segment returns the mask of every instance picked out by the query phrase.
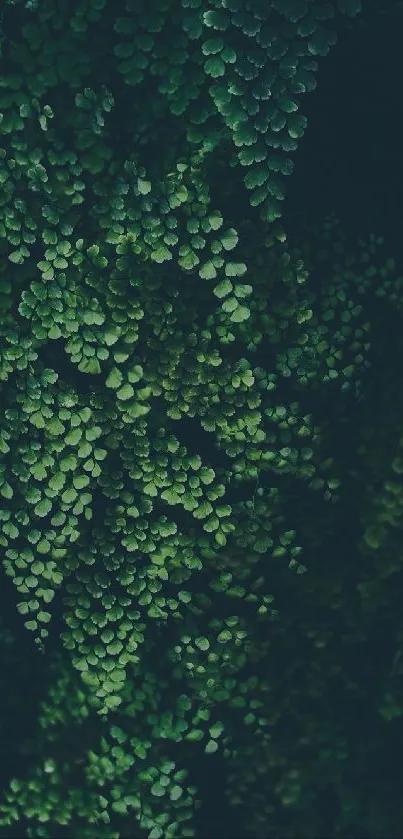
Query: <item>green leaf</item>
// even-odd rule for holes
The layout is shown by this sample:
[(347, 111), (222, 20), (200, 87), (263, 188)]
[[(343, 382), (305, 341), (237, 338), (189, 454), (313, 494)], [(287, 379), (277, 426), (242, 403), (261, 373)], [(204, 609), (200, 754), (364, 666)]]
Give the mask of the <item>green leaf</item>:
[(206, 744), (205, 751), (208, 755), (209, 754), (216, 752), (218, 749), (218, 745), (215, 740), (211, 740)]
[(90, 358), (86, 358), (81, 361), (78, 365), (78, 369), (82, 372), (87, 373), (91, 375), (96, 375), (100, 373), (101, 369), (98, 359), (95, 356)]
[(190, 741), (198, 741), (202, 740), (204, 735), (202, 730), (200, 729), (193, 729), (186, 735), (186, 739)]
[(232, 639), (232, 635), (230, 631), (228, 630), (222, 630), (217, 637), (217, 641), (220, 643), (225, 643), (231, 640)]
[(151, 790), (152, 795), (159, 797), (163, 796), (165, 794), (166, 790), (164, 786), (163, 786), (158, 782), (157, 782), (152, 785)]
[(223, 222), (223, 218), (219, 211), (214, 211), (208, 215), (207, 219), (211, 229), (213, 230), (217, 230), (222, 226)]
[(76, 499), (77, 497), (77, 493), (75, 489), (71, 487), (69, 487), (62, 493), (61, 498), (63, 502), (64, 503), (69, 504), (73, 503)]
[(203, 651), (207, 651), (211, 645), (206, 637), (200, 637), (195, 639), (195, 644), (199, 649)]
[(170, 799), (174, 801), (178, 800), (181, 796), (182, 796), (183, 792), (182, 788), (178, 785), (174, 785), (170, 791)]
[(238, 306), (232, 314), (230, 318), (232, 322), (240, 323), (246, 320), (250, 317), (250, 311), (247, 307), (243, 306)]
[(217, 516), (213, 516), (207, 520), (203, 526), (203, 529), (207, 531), (208, 532), (213, 532), (219, 528), (219, 524), (220, 524), (219, 520)]
[(82, 436), (82, 432), (80, 428), (74, 428), (66, 435), (65, 439), (65, 443), (74, 447), (80, 442)]
[(223, 11), (210, 10), (203, 13), (203, 21), (206, 26), (211, 27), (215, 29), (221, 30), (225, 30), (229, 27), (230, 20), (229, 16)]
[(44, 383), (49, 384), (55, 384), (58, 379), (58, 374), (53, 370), (49, 368), (45, 368), (42, 372), (40, 376), (41, 381)]
[(210, 737), (215, 738), (219, 737), (224, 730), (224, 724), (220, 722), (215, 722), (209, 729)]
[(247, 269), (246, 264), (242, 263), (229, 262), (225, 266), (225, 274), (228, 276), (241, 276), (246, 273)]
[(211, 38), (206, 41), (202, 45), (202, 50), (205, 55), (209, 55), (218, 53), (222, 50), (224, 46), (224, 42), (222, 36), (218, 36)]
[(51, 501), (47, 498), (45, 498), (35, 506), (34, 511), (37, 516), (44, 517), (49, 514), (52, 508)]
[(257, 134), (256, 130), (252, 125), (247, 122), (240, 124), (238, 123), (236, 130), (233, 133), (233, 140), (234, 144), (238, 147), (245, 145), (251, 146), (256, 143), (257, 138)]
[(138, 178), (137, 183), (138, 191), (139, 189), (140, 194), (144, 195), (148, 194), (151, 190), (151, 182), (140, 178)]
[(78, 475), (73, 477), (73, 485), (76, 490), (79, 490), (84, 488), (88, 486), (90, 482), (90, 478), (86, 475)]
[(298, 110), (298, 104), (292, 100), (290, 99), (286, 99), (278, 101), (279, 108), (286, 113), (291, 113)]
[(122, 382), (123, 378), (122, 372), (117, 368), (113, 367), (110, 372), (106, 380), (106, 386), (115, 389), (119, 388)]
[(111, 806), (112, 810), (120, 815), (127, 815), (128, 811), (127, 805), (123, 798), (119, 800), (115, 801), (114, 801)]
[(80, 658), (82, 659), (74, 659), (73, 662), (73, 666), (78, 670), (81, 672), (85, 672), (88, 671), (88, 664), (85, 658)]
[(241, 299), (251, 295), (253, 290), (252, 286), (248, 284), (236, 284), (234, 293), (237, 299)]
[(167, 260), (172, 260), (172, 253), (165, 246), (161, 246), (155, 250), (151, 252), (150, 257), (152, 260), (158, 263), (161, 263)]
[(215, 477), (215, 473), (213, 469), (211, 468), (203, 467), (200, 472), (200, 473), (199, 477), (203, 484), (207, 485), (211, 484)]
[(107, 646), (107, 650), (108, 654), (113, 655), (117, 655), (122, 651), (123, 647), (122, 643), (121, 641), (117, 639), (111, 643)]
[(118, 696), (114, 695), (109, 695), (105, 697), (104, 702), (106, 706), (110, 709), (112, 709), (116, 708), (121, 704), (122, 700), (122, 698)]
[(205, 73), (213, 78), (217, 78), (225, 75), (225, 64), (222, 60), (220, 56), (213, 56), (205, 61), (204, 67)]
[(269, 170), (267, 166), (265, 167), (261, 166), (259, 167), (255, 167), (245, 175), (244, 179), (244, 183), (247, 189), (253, 189), (262, 186), (267, 180), (269, 176)]
[(128, 383), (125, 383), (117, 392), (117, 398), (122, 401), (126, 401), (130, 399), (134, 396), (134, 390), (132, 386)]
[(46, 425), (47, 432), (55, 436), (59, 436), (64, 433), (64, 427), (58, 418), (54, 417), (49, 421)]
[(217, 272), (212, 262), (210, 261), (205, 262), (200, 268), (198, 272), (199, 276), (204, 279), (212, 279), (217, 276)]
[(233, 228), (229, 228), (221, 235), (220, 240), (224, 248), (224, 249), (228, 251), (232, 249), (237, 245), (238, 241), (238, 235), (237, 231)]
[(117, 342), (120, 336), (120, 328), (116, 327), (109, 327), (103, 334), (103, 339), (107, 347), (111, 346)]
[(180, 497), (173, 488), (167, 488), (169, 489), (163, 491), (161, 494), (161, 498), (171, 505), (174, 505), (180, 503)]
[(191, 594), (187, 591), (179, 591), (178, 596), (179, 600), (180, 600), (185, 603), (187, 603), (191, 601)]
[[(88, 325), (102, 325), (105, 320), (105, 316), (101, 312), (90, 310), (83, 312), (82, 318), (84, 323)], [(67, 262), (64, 260), (55, 260), (54, 264), (56, 267), (67, 267)], [(62, 266), (59, 263), (62, 261), (66, 262), (66, 265)]]
[[(225, 296), (230, 293), (233, 289), (232, 283), (228, 280), (224, 278), (214, 289), (214, 293), (217, 297), (221, 298)], [(227, 269), (227, 265), (226, 268)]]
[(6, 481), (7, 482), (4, 482), (0, 490), (1, 495), (5, 498), (10, 500), (13, 496), (13, 490), (10, 484)]
[(198, 470), (201, 466), (202, 462), (200, 456), (201, 455), (191, 455), (189, 458), (189, 465), (193, 468), (191, 469)]
[(238, 306), (239, 305), (237, 299), (234, 297), (230, 297), (225, 300), (222, 305), (222, 310), (225, 312), (233, 312)]
[(45, 420), (40, 411), (37, 411), (30, 415), (29, 419), (32, 425), (39, 429), (43, 429), (46, 425)]
[(12, 262), (16, 264), (21, 264), (24, 262), (24, 258), (22, 254), (21, 249), (19, 249), (9, 254), (8, 259)]
[(206, 518), (213, 512), (213, 508), (209, 501), (203, 501), (193, 512), (194, 517), (197, 519), (201, 519)]
[(178, 263), (182, 268), (186, 270), (190, 270), (196, 266), (200, 261), (194, 251), (190, 250), (190, 252), (184, 256), (178, 259)]
[(110, 730), (111, 736), (120, 744), (126, 741), (128, 735), (119, 727), (115, 725), (113, 725)]

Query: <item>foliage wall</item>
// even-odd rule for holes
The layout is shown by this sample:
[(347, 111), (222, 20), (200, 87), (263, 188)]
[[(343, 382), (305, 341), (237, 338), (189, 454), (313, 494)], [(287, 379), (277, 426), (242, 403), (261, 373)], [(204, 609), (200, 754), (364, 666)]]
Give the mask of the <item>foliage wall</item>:
[(0, 18), (0, 540), (3, 572), (0, 648), (2, 674), (0, 835), (6, 837), (150, 837), (334, 837), (403, 835), (400, 763), (402, 736), (401, 522), (403, 514), (403, 448), (401, 387), (403, 276), (380, 234), (359, 239), (335, 217), (301, 221), (297, 235), (289, 235), (282, 208), (295, 153), (306, 129), (303, 94), (314, 92), (319, 70), (344, 27), (380, 10), (375, 2), (290, 0), (8, 0)]

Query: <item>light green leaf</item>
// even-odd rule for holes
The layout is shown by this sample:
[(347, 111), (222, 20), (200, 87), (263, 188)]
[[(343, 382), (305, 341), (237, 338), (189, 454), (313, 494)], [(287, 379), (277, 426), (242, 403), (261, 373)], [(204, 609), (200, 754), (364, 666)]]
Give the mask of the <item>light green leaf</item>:
[(236, 284), (234, 293), (237, 298), (237, 299), (241, 299), (251, 295), (253, 290), (252, 286), (248, 284)]
[(150, 257), (152, 260), (158, 263), (161, 263), (167, 260), (172, 260), (172, 253), (164, 246), (160, 246), (159, 248), (151, 252)]
[(178, 259), (178, 264), (185, 270), (190, 270), (194, 268), (200, 261), (194, 251), (190, 250), (190, 252), (184, 256)]
[(199, 276), (204, 279), (212, 279), (217, 276), (217, 272), (212, 262), (210, 261), (205, 262), (200, 268), (198, 272)]
[(205, 748), (205, 753), (210, 754), (216, 752), (218, 749), (218, 745), (215, 740), (210, 740), (207, 744)]
[(217, 230), (222, 226), (223, 222), (223, 218), (219, 211), (215, 211), (215, 212), (210, 213), (207, 218), (208, 218), (208, 222), (212, 230)]
[(77, 493), (75, 489), (71, 487), (72, 488), (68, 488), (62, 493), (61, 498), (63, 502), (64, 503), (69, 504), (73, 503), (76, 499), (77, 497)]
[(106, 386), (111, 388), (116, 389), (121, 385), (123, 378), (122, 372), (117, 368), (113, 367), (110, 372), (106, 380)]
[(171, 505), (176, 505), (174, 504), (180, 503), (180, 497), (173, 488), (169, 488), (168, 489), (163, 491), (161, 494), (161, 498)]
[(117, 396), (119, 400), (124, 401), (128, 400), (134, 396), (134, 390), (132, 386), (128, 383), (127, 383), (117, 391)]
[(52, 508), (51, 501), (47, 498), (45, 498), (37, 504), (34, 509), (35, 514), (41, 517), (48, 515)]
[(232, 322), (240, 323), (246, 320), (250, 317), (250, 311), (247, 307), (243, 306), (238, 306), (232, 314), (230, 318)]
[(103, 340), (107, 346), (111, 346), (117, 342), (120, 336), (120, 330), (117, 326), (116, 328), (110, 327), (103, 333)]
[(65, 443), (74, 447), (80, 442), (82, 436), (82, 432), (80, 428), (74, 428), (65, 436)]
[(7, 482), (4, 482), (0, 490), (1, 495), (5, 498), (10, 500), (13, 496), (13, 490), (10, 484), (6, 481)]
[(37, 411), (30, 415), (29, 419), (32, 425), (39, 429), (43, 429), (46, 425), (45, 420), (40, 411)]
[(46, 425), (46, 428), (48, 433), (55, 436), (59, 436), (64, 433), (64, 426), (57, 417), (53, 417)]
[[(123, 798), (113, 802), (111, 806), (112, 810), (120, 815), (127, 815), (128, 811), (127, 805)], [(111, 697), (106, 697), (109, 698)]]
[(202, 740), (204, 735), (202, 730), (200, 729), (193, 729), (186, 735), (186, 739), (190, 741), (198, 741)]
[(151, 182), (140, 178), (138, 178), (137, 183), (138, 191), (139, 189), (140, 194), (144, 195), (148, 194), (151, 190)]
[(219, 737), (224, 730), (224, 726), (222, 722), (215, 722), (209, 729), (210, 737), (215, 738)]
[(229, 228), (220, 236), (220, 240), (225, 250), (231, 250), (237, 245), (238, 241), (238, 235), (237, 231), (233, 228)]
[(228, 262), (225, 266), (225, 272), (226, 276), (241, 276), (247, 271), (247, 267), (245, 263)]
[(230, 297), (225, 300), (222, 305), (222, 310), (226, 312), (233, 312), (238, 306), (239, 305), (237, 299), (234, 297)]
[(165, 794), (166, 790), (164, 786), (163, 786), (158, 782), (157, 782), (152, 785), (151, 790), (152, 795), (159, 797), (161, 797)]
[[(224, 297), (232, 291), (233, 287), (232, 283), (228, 280), (224, 278), (214, 289), (214, 294), (220, 298)], [(226, 268), (227, 269), (227, 265)]]
[(22, 254), (20, 247), (19, 249), (11, 253), (8, 257), (9, 261), (10, 261), (16, 264), (21, 264), (24, 262), (24, 258)]
[(203, 651), (207, 651), (209, 649), (210, 645), (210, 644), (207, 638), (204, 637), (200, 637), (195, 639), (195, 644), (199, 649)]
[(182, 796), (183, 792), (182, 788), (178, 785), (174, 785), (170, 791), (170, 799), (174, 801), (178, 800), (181, 796)]
[(121, 703), (122, 702), (122, 698), (118, 696), (114, 695), (107, 695), (104, 700), (105, 704), (109, 709), (113, 709), (118, 707)]

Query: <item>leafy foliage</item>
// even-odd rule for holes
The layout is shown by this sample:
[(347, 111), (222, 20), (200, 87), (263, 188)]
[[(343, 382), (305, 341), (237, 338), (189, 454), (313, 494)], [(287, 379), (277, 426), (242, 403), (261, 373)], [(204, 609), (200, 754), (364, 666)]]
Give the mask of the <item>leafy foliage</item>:
[[(21, 4), (8, 2), (2, 17), (0, 160), (0, 536), (4, 572), (16, 591), (16, 616), (36, 643), (33, 660), (45, 670), (35, 731), (18, 748), (26, 763), (19, 774), (13, 766), (0, 802), (1, 835), (106, 837), (147, 836), (151, 839), (195, 836), (200, 798), (196, 765), (205, 760), (223, 770), (226, 800), (249, 835), (318, 836), (329, 829), (328, 790), (337, 788), (338, 804), (330, 830), (334, 836), (350, 835), (357, 825), (380, 837), (402, 820), (398, 803), (368, 779), (371, 804), (351, 792), (351, 778), (372, 760), (387, 731), (398, 731), (403, 706), (398, 683), (401, 631), (388, 615), (400, 569), (399, 530), (402, 515), (400, 409), (393, 368), (385, 378), (382, 316), (401, 334), (402, 279), (376, 239), (351, 245), (335, 218), (290, 243), (280, 219), (286, 179), (307, 120), (299, 111), (300, 95), (315, 89), (318, 61), (335, 44), (338, 13), (356, 15), (359, 3), (211, 1), (208, 11), (200, 0), (46, 2)], [(242, 222), (237, 230), (213, 204), (207, 166), (230, 148), (228, 166), (244, 168)], [(383, 621), (389, 659), (377, 665), (377, 690), (359, 735), (340, 720), (340, 706), (355, 711), (365, 703), (370, 683), (359, 645), (372, 643), (375, 618)], [(351, 552), (340, 558), (330, 534), (343, 533)], [(16, 38), (6, 35), (14, 19)], [(12, 645), (6, 628), (0, 641)]]

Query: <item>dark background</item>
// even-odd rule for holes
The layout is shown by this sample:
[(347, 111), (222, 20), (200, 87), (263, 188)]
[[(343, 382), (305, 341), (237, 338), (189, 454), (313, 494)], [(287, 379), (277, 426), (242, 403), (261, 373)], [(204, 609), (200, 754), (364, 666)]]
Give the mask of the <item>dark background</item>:
[(403, 31), (403, 7), (395, 3), (395, 10), (388, 11), (390, 4), (380, 2), (381, 13), (363, 1), (364, 15), (339, 30), (337, 42), (328, 55), (318, 59), (317, 89), (301, 98), (301, 111), (309, 118), (305, 134), (293, 156), (295, 164), (294, 172), (287, 182), (287, 194), (284, 204), (285, 228), (297, 232), (300, 213), (307, 214), (318, 220), (331, 211), (341, 219), (343, 226), (360, 235), (371, 232), (383, 235), (396, 259), (403, 257), (402, 246), (403, 157), (402, 152), (403, 130), (403, 102), (401, 88), (403, 73), (402, 35)]

